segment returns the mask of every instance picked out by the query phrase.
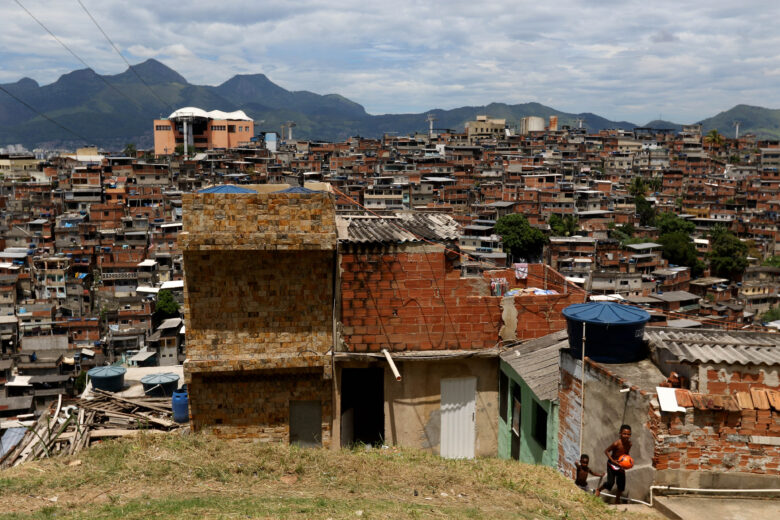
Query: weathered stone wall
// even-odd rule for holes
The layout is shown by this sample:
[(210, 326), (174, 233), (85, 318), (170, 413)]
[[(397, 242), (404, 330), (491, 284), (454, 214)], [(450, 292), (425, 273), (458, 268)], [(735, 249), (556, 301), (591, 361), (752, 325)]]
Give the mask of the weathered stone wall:
[(324, 355), (332, 346), (333, 270), (333, 251), (210, 251), (184, 253), (184, 264), (187, 280), (185, 287), (185, 318), (188, 347), (188, 371), (226, 371), (330, 365), (330, 358)]
[(331, 381), (322, 379), (322, 371), (306, 369), (293, 369), (271, 373), (267, 371), (257, 372), (247, 371), (216, 374), (195, 373), (189, 386), (190, 406), (193, 428), (197, 430), (205, 429), (220, 436), (229, 438), (242, 437), (258, 438), (262, 441), (289, 442), (289, 426), (290, 402), (318, 400), (322, 402), (322, 444), (326, 447), (330, 445), (331, 437), (332, 394)]
[(266, 193), (248, 194), (208, 194), (188, 193), (182, 195), (183, 215), (183, 229), (179, 236), (180, 247), (183, 251), (208, 250), (334, 250), (337, 242), (334, 205), (330, 193), (319, 192), (307, 194)]

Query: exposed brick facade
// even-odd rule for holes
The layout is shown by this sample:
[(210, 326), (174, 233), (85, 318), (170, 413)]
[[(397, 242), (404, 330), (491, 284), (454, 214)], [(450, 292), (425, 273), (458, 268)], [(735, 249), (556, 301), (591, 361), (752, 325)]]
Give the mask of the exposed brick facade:
[(322, 372), (303, 369), (288, 370), (271, 373), (246, 371), (239, 373), (193, 375), (190, 387), (191, 413), (202, 424), (208, 424), (211, 432), (224, 437), (251, 437), (264, 441), (287, 442), (289, 437), (290, 401), (320, 401), (322, 405), (322, 446), (330, 446), (331, 435), (332, 394), (330, 385), (323, 384)]
[[(349, 350), (358, 352), (377, 351), (386, 348), (392, 351), (481, 349), (493, 347), (502, 339), (531, 339), (565, 328), (565, 321), (561, 313), (562, 309), (574, 303), (583, 303), (585, 292), (566, 282), (560, 274), (542, 264), (530, 264), (528, 279), (516, 280), (512, 269), (488, 271), (483, 277), (463, 278), (442, 247), (417, 244), (386, 248), (347, 247), (340, 256), (341, 280), (341, 318), (345, 343)], [(561, 293), (556, 295), (525, 294), (507, 298), (490, 295), (490, 278), (506, 278), (510, 288), (547, 287)], [(505, 304), (514, 306), (517, 320), (511, 324), (513, 334), (508, 338), (501, 331), (506, 324), (502, 316)]]
[(497, 342), (501, 319), (500, 297), (490, 297), (489, 285), (481, 278), (461, 279), (459, 269), (454, 269), (440, 247), (424, 246), (408, 246), (393, 250), (347, 250), (341, 256), (341, 318), (344, 338), (349, 350), (358, 352), (377, 351), (386, 348), (396, 351), (411, 350), (434, 350), (477, 349), (493, 347)]
[[(267, 440), (290, 441), (290, 404), (295, 401), (319, 402), (322, 422), (315, 438), (326, 446), (330, 443), (332, 418), (331, 358), (327, 353), (333, 344), (333, 307), (336, 234), (334, 209), (330, 193), (319, 192), (306, 194), (267, 193), (247, 194), (184, 194), (183, 231), (180, 236), (185, 268), (185, 319), (188, 343), (188, 358), (184, 366), (185, 379), (189, 382), (192, 426), (196, 429), (208, 429), (224, 436), (251, 436)], [(280, 189), (272, 186), (262, 186), (258, 191)]]
[(739, 412), (687, 409), (685, 413), (669, 413), (653, 408), (650, 412), (651, 420), (650, 425), (657, 442), (652, 464), (657, 470), (674, 469), (721, 472), (738, 472), (771, 475), (780, 475), (780, 412), (768, 410), (743, 410)]

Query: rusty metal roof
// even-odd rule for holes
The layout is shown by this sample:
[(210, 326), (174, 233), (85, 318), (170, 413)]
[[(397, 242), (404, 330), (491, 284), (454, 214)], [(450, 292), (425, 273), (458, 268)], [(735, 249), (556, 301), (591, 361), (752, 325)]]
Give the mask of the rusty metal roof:
[(652, 348), (666, 350), (681, 362), (696, 363), (717, 363), (747, 365), (780, 365), (780, 334), (737, 331), (727, 331), (715, 329), (673, 329), (662, 327), (646, 327), (644, 338), (650, 342)]
[(387, 216), (359, 215), (352, 215), (336, 216), (336, 222), (339, 241), (353, 243), (394, 243), (417, 242), (428, 240), (435, 242), (451, 242), (457, 240), (460, 235), (460, 227), (456, 221), (447, 215), (431, 213), (405, 212), (399, 212)]

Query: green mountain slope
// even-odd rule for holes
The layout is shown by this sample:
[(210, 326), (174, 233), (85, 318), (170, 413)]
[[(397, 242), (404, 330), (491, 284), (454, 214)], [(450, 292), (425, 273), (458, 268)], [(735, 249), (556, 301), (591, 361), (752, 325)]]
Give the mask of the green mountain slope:
[(702, 121), (703, 131), (707, 132), (716, 128), (720, 133), (730, 137), (735, 135), (734, 122), (740, 121), (740, 135), (752, 133), (761, 138), (780, 138), (780, 110), (746, 105), (737, 105), (732, 108)]
[[(294, 137), (339, 141), (351, 136), (377, 137), (390, 132), (405, 133), (428, 130), (427, 114), (436, 116), (435, 128), (462, 130), (464, 123), (481, 114), (506, 119), (511, 126), (518, 126), (522, 116), (538, 116), (547, 119), (552, 115), (558, 115), (560, 125), (578, 126), (579, 122), (591, 132), (611, 128), (631, 129), (637, 125), (624, 121), (612, 121), (592, 113), (566, 113), (538, 103), (509, 104), (497, 103), (444, 110), (438, 109), (420, 113), (371, 115), (359, 104), (336, 94), (322, 95), (306, 91), (289, 91), (275, 84), (263, 74), (237, 75), (218, 86), (191, 85), (184, 77), (160, 62), (150, 59), (116, 75), (100, 76), (86, 69), (65, 74), (52, 84), (41, 86), (28, 77), (2, 87), (67, 128), (72, 129), (90, 143), (110, 149), (120, 149), (126, 142), (135, 142), (140, 147), (150, 147), (152, 143), (152, 121), (184, 106), (196, 106), (208, 110), (217, 109), (226, 111), (241, 110), (262, 123), (257, 125), (258, 131), (278, 131), (284, 121), (295, 121)], [(46, 120), (0, 91), (0, 145), (20, 143), (30, 147), (42, 145), (74, 147), (85, 142)], [(780, 111), (740, 105), (703, 122), (705, 131), (714, 128), (727, 135), (733, 135), (733, 120), (741, 120), (741, 133), (753, 132), (763, 136), (780, 136)], [(647, 126), (679, 129), (680, 125), (664, 121), (651, 121)]]

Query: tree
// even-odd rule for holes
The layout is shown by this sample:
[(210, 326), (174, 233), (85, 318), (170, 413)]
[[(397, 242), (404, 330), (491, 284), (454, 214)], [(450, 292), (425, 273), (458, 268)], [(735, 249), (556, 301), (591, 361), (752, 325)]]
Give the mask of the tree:
[(648, 192), (648, 187), (646, 183), (642, 177), (637, 176), (632, 179), (630, 184), (628, 190), (631, 195), (635, 197), (643, 196)]
[(698, 259), (696, 248), (690, 237), (689, 233), (679, 230), (660, 235), (659, 242), (663, 247), (662, 256), (672, 264), (680, 265), (690, 267), (692, 276), (699, 276), (702, 272), (704, 268), (704, 264)]
[(725, 138), (719, 133), (717, 129), (711, 129), (703, 139), (705, 143), (709, 144), (710, 152), (712, 152), (713, 147), (719, 147), (725, 143)]
[(133, 143), (127, 143), (124, 148), (123, 151), (123, 155), (126, 157), (131, 157), (135, 158), (137, 154), (137, 149), (135, 144)]
[(551, 229), (553, 236), (571, 236), (576, 234), (579, 230), (578, 222), (575, 216), (569, 215), (562, 217), (556, 214), (552, 214), (549, 219), (548, 223)]
[(658, 215), (655, 222), (659, 235), (662, 235), (675, 232), (683, 232), (689, 234), (693, 233), (695, 230), (695, 226), (692, 222), (685, 220), (670, 212), (665, 212)]
[(661, 190), (662, 186), (662, 178), (660, 177), (652, 177), (649, 182), (648, 185), (652, 192), (657, 192)]
[(711, 251), (709, 257), (711, 269), (714, 275), (732, 279), (742, 274), (747, 266), (747, 256), (748, 246), (742, 242), (732, 233), (722, 226), (718, 226), (712, 232), (710, 237), (711, 241)]
[(761, 265), (773, 267), (780, 268), (780, 256), (772, 256), (764, 261)]
[(170, 290), (161, 289), (157, 295), (157, 300), (153, 317), (156, 323), (159, 323), (166, 319), (174, 317), (179, 317), (179, 303), (174, 298)]
[(780, 307), (776, 307), (771, 309), (765, 313), (761, 317), (761, 321), (765, 323), (780, 320)]
[(547, 240), (545, 234), (540, 230), (531, 226), (525, 216), (516, 213), (503, 216), (497, 220), (494, 230), (496, 234), (501, 235), (504, 247), (508, 250), (514, 260), (524, 259), (527, 260), (533, 260), (538, 259), (541, 255), (542, 249)]
[(656, 215), (656, 211), (652, 203), (651, 203), (642, 195), (638, 195), (635, 200), (636, 211), (640, 220), (640, 225), (645, 226), (654, 226)]

